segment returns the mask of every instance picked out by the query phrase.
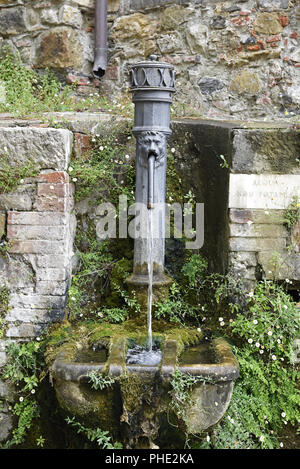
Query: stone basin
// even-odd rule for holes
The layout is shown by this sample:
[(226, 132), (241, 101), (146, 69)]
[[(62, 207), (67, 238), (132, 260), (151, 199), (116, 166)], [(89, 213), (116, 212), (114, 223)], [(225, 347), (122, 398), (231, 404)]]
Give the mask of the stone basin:
[[(170, 408), (172, 391), (171, 382), (175, 371), (179, 370), (182, 374), (198, 377), (199, 381), (189, 390), (190, 394), (185, 406), (184, 428), (187, 433), (200, 434), (218, 422), (227, 410), (232, 395), (234, 382), (239, 373), (238, 363), (227, 341), (222, 338), (216, 338), (206, 342), (202, 342), (180, 351), (176, 340), (161, 340), (161, 360), (155, 365), (125, 363), (128, 349), (132, 340), (122, 337), (116, 337), (102, 343), (99, 341), (94, 356), (91, 350), (82, 349), (70, 360), (70, 351), (60, 351), (52, 365), (51, 374), (59, 403), (64, 410), (90, 423), (92, 421), (102, 428), (116, 434), (123, 431), (124, 419), (130, 428), (130, 422), (139, 420), (139, 431), (153, 441), (157, 437), (162, 414), (167, 414)], [(89, 374), (93, 371), (97, 371), (114, 380), (114, 384), (101, 391), (94, 391), (89, 384)], [(139, 389), (135, 407), (131, 401), (131, 396), (126, 395), (121, 380), (125, 375), (127, 382), (127, 391), (134, 393), (134, 387), (138, 381)], [(154, 388), (156, 397), (151, 404), (149, 400)], [(151, 419), (149, 415), (149, 406), (151, 410)], [(144, 429), (150, 427), (152, 431)]]

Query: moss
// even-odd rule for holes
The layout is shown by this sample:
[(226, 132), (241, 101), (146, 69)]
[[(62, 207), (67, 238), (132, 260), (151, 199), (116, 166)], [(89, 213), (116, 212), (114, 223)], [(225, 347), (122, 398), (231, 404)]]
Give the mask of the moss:
[(5, 332), (7, 328), (7, 322), (6, 324), (5, 318), (8, 313), (10, 309), (9, 304), (10, 292), (8, 288), (6, 287), (0, 287), (0, 340), (5, 334)]

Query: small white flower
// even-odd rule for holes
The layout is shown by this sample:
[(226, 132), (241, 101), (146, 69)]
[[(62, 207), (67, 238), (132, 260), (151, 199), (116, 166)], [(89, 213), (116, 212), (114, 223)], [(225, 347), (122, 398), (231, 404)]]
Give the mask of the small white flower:
[(281, 340), (279, 339), (277, 339), (278, 344), (281, 344)]
[(101, 145), (99, 148), (100, 151), (103, 151), (104, 149), (103, 145), (102, 147)]
[(289, 306), (285, 305), (283, 306), (286, 311), (288, 308), (288, 307)]
[(175, 151), (175, 148), (171, 148), (171, 153), (175, 153), (176, 149)]
[(225, 322), (223, 320), (221, 323), (220, 321), (220, 326), (224, 326), (225, 324)]
[(31, 394), (35, 394), (35, 390), (33, 388), (31, 391)]
[(223, 321), (223, 317), (219, 317), (219, 322), (222, 322)]
[(258, 322), (255, 318), (253, 321), (253, 325), (254, 323), (255, 325), (259, 323)]
[(196, 329), (198, 330), (196, 331), (201, 332), (201, 328), (200, 327)]
[(127, 153), (125, 156), (126, 159), (129, 159), (130, 157)]
[(208, 434), (206, 438), (207, 442), (210, 442), (210, 436)]
[(286, 413), (284, 412), (282, 412), (281, 415), (283, 418), (286, 417)]
[(39, 341), (40, 341), (40, 337), (37, 337), (36, 340)]
[(249, 297), (253, 297), (254, 293), (253, 291), (250, 291), (248, 294)]
[(274, 362), (277, 358), (276, 355), (272, 355), (272, 357), (271, 357)]
[(281, 441), (280, 446), (282, 448), (284, 446), (282, 442)]
[(258, 349), (260, 347), (260, 343), (258, 342), (257, 341), (255, 345)]
[(21, 179), (20, 182), (22, 185), (24, 183), (24, 179)]
[(218, 402), (215, 402), (215, 406), (217, 407), (218, 406)]
[(272, 336), (272, 334), (273, 334), (271, 330), (269, 330), (267, 334), (269, 335), (267, 336)]
[(20, 402), (23, 402), (24, 398), (21, 396), (19, 399)]
[(265, 352), (263, 350), (259, 350), (259, 353), (262, 354)]
[(259, 439), (260, 442), (264, 442), (265, 437), (262, 435), (261, 435)]
[(249, 338), (248, 341), (248, 343), (252, 344), (253, 343), (253, 339), (251, 338)]
[(77, 182), (77, 178), (72, 178), (73, 183), (74, 182)]

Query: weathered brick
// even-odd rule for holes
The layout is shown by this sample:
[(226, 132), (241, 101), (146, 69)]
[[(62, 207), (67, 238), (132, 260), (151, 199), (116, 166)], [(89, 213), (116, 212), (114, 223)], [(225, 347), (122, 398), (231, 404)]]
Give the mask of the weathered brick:
[(37, 200), (36, 206), (37, 210), (42, 212), (47, 211), (59, 212), (63, 213), (69, 211), (70, 205), (69, 198), (67, 197), (52, 197), (40, 196)]
[(41, 173), (38, 177), (38, 183), (49, 183), (53, 184), (58, 183), (69, 183), (69, 176), (67, 172), (63, 171), (57, 171), (53, 172)]
[(74, 136), (74, 140), (75, 152), (77, 157), (84, 156), (84, 155), (88, 156), (92, 148), (91, 136), (81, 133), (75, 133)]
[(282, 26), (282, 27), (286, 27), (289, 23), (289, 17), (287, 16), (283, 16), (279, 15), (278, 18), (278, 20)]
[(63, 240), (66, 235), (66, 226), (51, 226), (13, 225), (8, 225), (7, 232), (7, 239), (30, 240)]
[(266, 37), (266, 39), (265, 39), (267, 43), (280, 42), (281, 40), (281, 35), (273, 35)]
[(10, 211), (8, 214), (7, 224), (29, 225), (50, 226), (55, 226), (65, 224), (67, 221), (67, 217), (61, 213), (55, 213), (51, 212), (49, 213), (45, 212), (41, 213), (35, 212), (24, 212)]
[(69, 184), (59, 183), (39, 183), (37, 189), (37, 193), (38, 197), (45, 196), (55, 197), (62, 198), (69, 196)]
[(10, 253), (18, 253), (27, 254), (25, 253), (57, 254), (55, 255), (63, 254), (65, 250), (65, 245), (61, 242), (56, 241), (36, 240), (31, 240), (23, 241), (11, 240), (11, 246), (9, 250)]

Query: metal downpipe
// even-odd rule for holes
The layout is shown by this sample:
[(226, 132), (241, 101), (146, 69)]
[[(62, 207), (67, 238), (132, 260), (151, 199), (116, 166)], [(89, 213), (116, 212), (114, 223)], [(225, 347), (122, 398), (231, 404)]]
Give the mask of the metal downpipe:
[(96, 78), (101, 78), (105, 73), (107, 66), (107, 0), (95, 0), (95, 41), (93, 73)]

